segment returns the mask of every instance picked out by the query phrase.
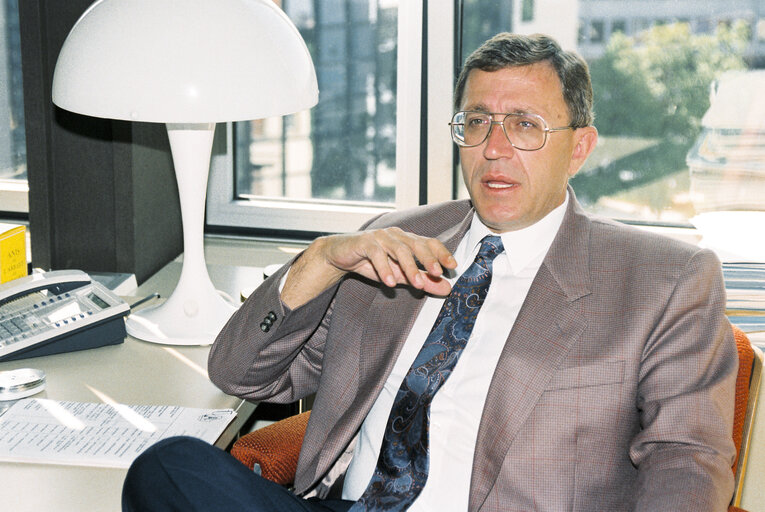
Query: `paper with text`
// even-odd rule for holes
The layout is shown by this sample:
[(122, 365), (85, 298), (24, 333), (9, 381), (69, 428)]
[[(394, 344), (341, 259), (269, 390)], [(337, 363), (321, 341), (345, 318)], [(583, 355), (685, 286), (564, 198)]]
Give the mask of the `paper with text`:
[(0, 417), (0, 460), (11, 461), (127, 468), (140, 453), (161, 439), (178, 435), (196, 437), (213, 444), (237, 414), (231, 409), (216, 410), (188, 408), (176, 406), (131, 406), (116, 404), (69, 402), (44, 399), (24, 399), (17, 402)]

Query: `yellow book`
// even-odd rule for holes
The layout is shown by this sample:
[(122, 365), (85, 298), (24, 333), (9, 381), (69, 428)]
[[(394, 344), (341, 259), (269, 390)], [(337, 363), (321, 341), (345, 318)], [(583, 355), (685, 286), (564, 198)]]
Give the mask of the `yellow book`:
[(27, 275), (26, 241), (26, 227), (23, 225), (0, 223), (0, 284), (16, 278), (22, 277)]

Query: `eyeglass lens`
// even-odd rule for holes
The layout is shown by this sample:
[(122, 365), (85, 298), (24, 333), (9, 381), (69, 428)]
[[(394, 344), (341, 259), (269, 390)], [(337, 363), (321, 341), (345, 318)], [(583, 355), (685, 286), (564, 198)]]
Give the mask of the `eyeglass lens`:
[[(538, 116), (527, 114), (512, 114), (505, 114), (502, 123), (506, 134), (510, 141), (517, 149), (532, 150), (538, 149), (544, 145), (546, 132), (546, 127), (543, 120)], [(484, 142), (490, 131), (493, 123), (491, 114), (478, 112), (459, 112), (453, 117), (452, 130), (455, 141), (459, 144), (467, 146), (475, 146)]]

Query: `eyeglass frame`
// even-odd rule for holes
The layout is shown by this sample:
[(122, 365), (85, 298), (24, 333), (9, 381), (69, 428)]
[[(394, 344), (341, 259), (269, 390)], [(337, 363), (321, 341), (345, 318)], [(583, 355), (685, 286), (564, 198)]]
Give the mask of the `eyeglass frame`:
[[(449, 122), (451, 136), (454, 143), (461, 147), (470, 148), (482, 145), (490, 136), (493, 129), (494, 125), (501, 125), (505, 137), (514, 148), (521, 151), (537, 151), (543, 148), (546, 144), (549, 133), (564, 131), (570, 129), (578, 129), (579, 127), (571, 124), (566, 126), (549, 128), (546, 121), (542, 116), (532, 113), (515, 112), (511, 113), (493, 112), (488, 112), (472, 110), (456, 111), (452, 117), (452, 121)], [(544, 127), (544, 138), (542, 143), (538, 148), (532, 149), (527, 149), (516, 146), (507, 133), (504, 122), (509, 116), (530, 116), (539, 119)], [(464, 126), (464, 123), (455, 123), (454, 118), (461, 113), (465, 114), (474, 113), (488, 115), (491, 119), (491, 123), (484, 138), (479, 143), (470, 145), (462, 143), (458, 141), (453, 130), (455, 125), (460, 125)], [(496, 121), (493, 116), (503, 116), (502, 121)]]

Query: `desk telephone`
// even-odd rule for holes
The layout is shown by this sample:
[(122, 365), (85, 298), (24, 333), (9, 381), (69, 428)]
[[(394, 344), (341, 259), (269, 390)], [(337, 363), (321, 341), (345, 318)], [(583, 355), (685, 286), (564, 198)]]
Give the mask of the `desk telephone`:
[(61, 270), (29, 275), (0, 285), (0, 360), (9, 360), (40, 356), (122, 343), (126, 335), (124, 319), (130, 309), (127, 303), (98, 282), (94, 281), (84, 272), (73, 270)]

